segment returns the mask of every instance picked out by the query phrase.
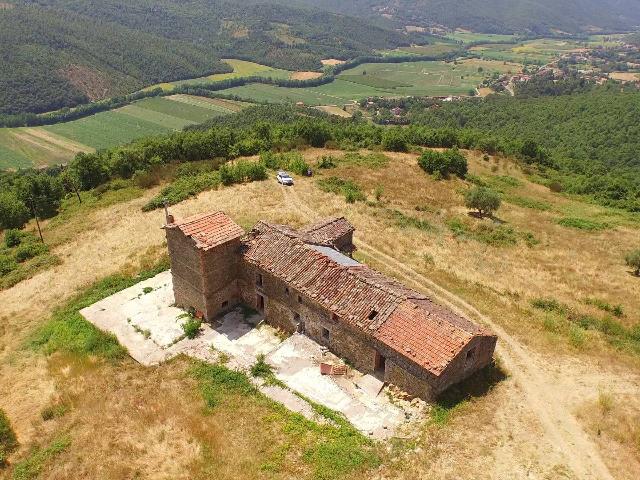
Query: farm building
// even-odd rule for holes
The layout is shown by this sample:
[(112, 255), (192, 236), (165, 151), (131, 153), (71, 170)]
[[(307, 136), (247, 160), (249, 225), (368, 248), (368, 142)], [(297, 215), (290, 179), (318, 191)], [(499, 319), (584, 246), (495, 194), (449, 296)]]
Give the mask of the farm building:
[(208, 321), (241, 303), (252, 306), (263, 313), (266, 322), (289, 333), (302, 333), (344, 358), (362, 372), (373, 374), (411, 394), (429, 400), (491, 362), (497, 338), (492, 333), (432, 301), (427, 297), (352, 259), (354, 227), (344, 218), (331, 218), (300, 230), (259, 221), (248, 234), (223, 212), (213, 212), (192, 217), (165, 225), (170, 258), (176, 305), (196, 309)]

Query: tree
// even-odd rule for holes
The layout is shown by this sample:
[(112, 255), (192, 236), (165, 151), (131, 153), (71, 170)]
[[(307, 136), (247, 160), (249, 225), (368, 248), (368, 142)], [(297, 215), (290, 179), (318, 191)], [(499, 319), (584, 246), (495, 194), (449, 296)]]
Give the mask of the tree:
[(501, 204), (501, 199), (498, 193), (486, 187), (475, 187), (465, 192), (465, 205), (469, 208), (477, 210), (481, 216), (486, 216), (484, 215), (491, 216), (497, 210), (498, 210)]
[(456, 175), (461, 178), (465, 178), (468, 168), (466, 157), (460, 153), (457, 147), (443, 152), (439, 152), (432, 150), (425, 150), (418, 160), (419, 166), (428, 173), (434, 175), (439, 178), (447, 178), (452, 174)]
[(72, 162), (70, 168), (80, 183), (82, 190), (90, 190), (105, 182), (109, 179), (109, 169), (106, 161), (101, 155), (89, 153), (78, 153)]
[(28, 208), (23, 201), (19, 199), (15, 193), (11, 191), (6, 191), (4, 192), (0, 192), (0, 228), (5, 229), (18, 228), (22, 228), (30, 218), (30, 213)]
[(408, 149), (408, 144), (406, 136), (404, 132), (401, 128), (392, 128), (385, 131), (382, 140), (382, 145), (385, 150), (399, 152), (406, 152)]
[(634, 269), (634, 273), (636, 276), (640, 276), (640, 249), (636, 249), (636, 250), (629, 252), (625, 257), (626, 264), (630, 267)]

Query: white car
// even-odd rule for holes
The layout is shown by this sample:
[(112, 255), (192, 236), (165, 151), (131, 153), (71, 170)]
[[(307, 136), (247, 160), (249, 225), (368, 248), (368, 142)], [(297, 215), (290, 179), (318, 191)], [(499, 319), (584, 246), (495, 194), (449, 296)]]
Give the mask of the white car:
[(294, 184), (293, 178), (287, 172), (283, 171), (278, 171), (276, 177), (278, 182), (283, 185), (287, 185), (290, 186)]

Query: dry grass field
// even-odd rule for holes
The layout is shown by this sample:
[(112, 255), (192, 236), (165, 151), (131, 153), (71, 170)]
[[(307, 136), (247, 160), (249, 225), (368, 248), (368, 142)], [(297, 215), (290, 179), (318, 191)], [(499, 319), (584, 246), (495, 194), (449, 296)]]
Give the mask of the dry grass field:
[[(316, 171), (316, 178), (340, 177), (354, 181), (367, 196), (367, 201), (348, 204), (342, 196), (321, 191), (315, 178), (297, 178), (294, 188), (282, 187), (272, 180), (205, 192), (170, 209), (177, 218), (210, 209), (223, 209), (247, 229), (259, 218), (298, 226), (326, 215), (345, 215), (356, 227), (357, 258), (492, 326), (500, 336), (498, 358), (508, 377), (487, 392), (452, 405), (438, 406), (412, 439), (373, 447), (382, 463), (336, 475), (305, 450), (316, 433), (299, 434), (285, 415), (256, 398), (233, 394), (207, 413), (186, 359), (179, 359), (149, 370), (128, 359), (114, 363), (89, 356), (57, 353), (48, 356), (25, 345), (30, 337), (54, 310), (94, 281), (121, 271), (133, 274), (164, 255), (163, 212), (142, 213), (141, 208), (158, 190), (134, 193), (124, 202), (77, 208), (44, 225), (44, 234), (63, 263), (0, 293), (0, 406), (11, 420), (22, 446), (1, 475), (11, 478), (92, 478), (110, 479), (133, 478), (340, 478), (607, 479), (630, 480), (640, 477), (640, 355), (627, 345), (593, 329), (579, 329), (558, 311), (533, 308), (534, 299), (552, 299), (574, 312), (604, 318), (603, 304), (620, 305), (624, 314), (614, 320), (629, 328), (640, 322), (640, 280), (631, 276), (622, 259), (623, 253), (638, 245), (639, 218), (572, 199), (528, 181), (518, 166), (508, 160), (469, 153), (470, 171), (476, 178), (501, 191), (504, 201), (497, 215), (499, 222), (469, 216), (461, 195), (469, 184), (459, 180), (435, 181), (418, 169), (414, 154), (387, 154), (389, 163), (373, 168), (362, 163), (341, 160), (342, 152), (310, 149), (304, 154), (312, 164), (322, 155), (335, 155), (337, 168)], [(557, 223), (568, 218), (591, 222), (595, 230), (574, 229)], [(29, 458), (34, 476), (17, 477), (15, 464)], [(44, 421), (43, 408), (61, 405), (60, 414)], [(327, 454), (339, 464), (342, 460), (338, 450)]]

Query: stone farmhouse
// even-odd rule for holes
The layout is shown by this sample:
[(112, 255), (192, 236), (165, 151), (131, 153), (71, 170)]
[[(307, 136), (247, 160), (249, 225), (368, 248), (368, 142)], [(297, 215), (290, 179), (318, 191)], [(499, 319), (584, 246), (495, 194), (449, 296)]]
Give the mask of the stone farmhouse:
[(224, 213), (218, 211), (194, 216), (175, 223), (170, 215), (165, 229), (170, 257), (176, 305), (194, 309), (205, 319), (209, 321), (242, 303), (253, 307), (263, 313), (266, 322), (289, 333), (303, 333), (364, 372), (375, 375), (385, 382), (393, 384), (413, 396), (431, 400), (450, 386), (461, 381), (491, 362), (497, 339), (494, 334), (432, 301), (428, 297), (352, 259), (354, 227), (344, 218), (331, 218), (300, 230), (259, 221), (248, 234)]

